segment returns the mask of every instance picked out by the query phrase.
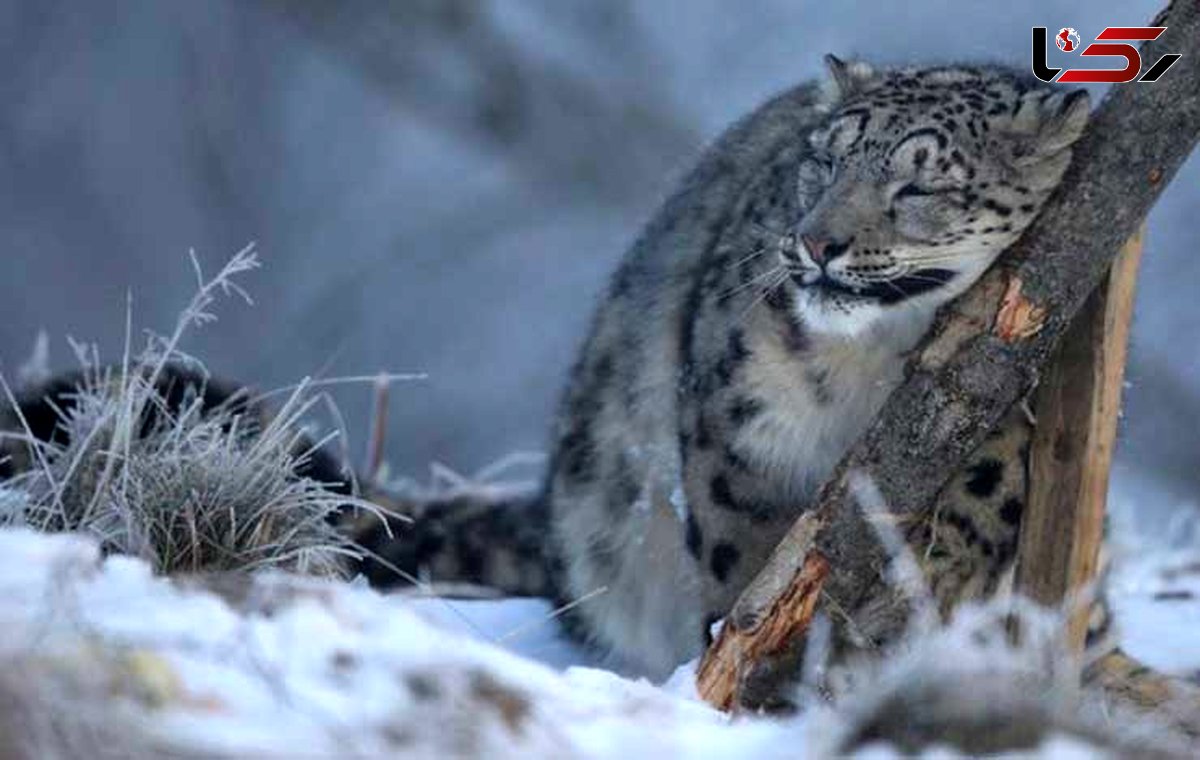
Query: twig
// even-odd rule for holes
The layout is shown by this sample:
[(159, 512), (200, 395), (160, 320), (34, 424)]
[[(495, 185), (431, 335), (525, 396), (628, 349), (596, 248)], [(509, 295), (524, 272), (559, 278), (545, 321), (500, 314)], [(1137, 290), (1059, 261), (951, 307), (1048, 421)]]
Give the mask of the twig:
[(365, 470), (367, 482), (372, 485), (377, 485), (384, 458), (384, 450), (387, 424), (390, 381), (388, 375), (380, 373), (374, 384), (374, 391), (370, 433)]

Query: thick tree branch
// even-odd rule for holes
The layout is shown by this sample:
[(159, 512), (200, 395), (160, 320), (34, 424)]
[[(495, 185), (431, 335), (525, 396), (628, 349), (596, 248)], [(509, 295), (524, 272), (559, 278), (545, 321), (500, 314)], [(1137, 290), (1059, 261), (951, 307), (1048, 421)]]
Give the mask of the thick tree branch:
[[(1170, 5), (1163, 25), (1171, 27), (1158, 40), (1142, 46), (1143, 59), (1152, 62), (1168, 51), (1184, 54), (1173, 70), (1158, 83), (1115, 85), (1093, 115), (1059, 191), (1017, 245), (972, 290), (946, 310), (914, 357), (907, 380), (895, 391), (870, 429), (839, 465), (815, 505), (828, 526), (817, 543), (834, 568), (828, 588), (844, 609), (855, 608), (886, 561), (850, 496), (847, 476), (856, 469), (876, 482), (892, 511), (904, 515), (925, 509), (967, 454), (974, 450), (1015, 401), (1026, 394), (1084, 300), (1099, 283), (1123, 244), (1132, 236), (1159, 195), (1193, 149), (1200, 134), (1200, 8), (1195, 0), (1178, 0)], [(1007, 317), (1015, 312), (1040, 316), (1020, 322), (1016, 331)]]
[[(945, 310), (911, 360), (908, 375), (864, 436), (839, 464), (809, 511), (820, 524), (814, 549), (831, 567), (823, 592), (831, 610), (852, 612), (878, 588), (888, 558), (855, 501), (849, 484), (854, 473), (875, 482), (891, 510), (903, 518), (926, 510), (948, 478), (1016, 401), (1028, 393), (1070, 322), (1195, 145), (1200, 134), (1200, 1), (1174, 0), (1154, 24), (1170, 27), (1157, 41), (1142, 45), (1142, 59), (1148, 66), (1170, 51), (1184, 56), (1158, 83), (1115, 85), (1094, 113), (1061, 187), (1017, 245), (965, 295)], [(803, 583), (806, 556), (796, 552), (792, 560), (793, 585)], [(896, 615), (894, 625), (903, 624), (903, 615)], [(869, 636), (896, 632), (866, 631)]]

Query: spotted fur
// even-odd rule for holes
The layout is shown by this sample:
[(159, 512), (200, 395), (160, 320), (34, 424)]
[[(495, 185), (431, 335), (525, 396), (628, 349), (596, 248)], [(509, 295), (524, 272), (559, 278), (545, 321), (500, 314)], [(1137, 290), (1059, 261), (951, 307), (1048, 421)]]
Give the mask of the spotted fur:
[[(73, 414), (81, 389), (92, 391), (109, 389), (116, 394), (120, 381), (120, 367), (109, 367), (59, 373), (34, 384), (14, 389), (15, 409), (5, 394), (0, 394), (0, 483), (37, 466), (34, 440), (65, 447), (69, 442), (64, 418)], [(221, 412), (235, 418), (241, 429), (252, 431), (261, 430), (270, 422), (273, 410), (255, 398), (256, 394), (247, 387), (213, 377), (191, 365), (168, 363), (156, 373), (154, 402), (147, 405), (138, 424), (142, 436), (196, 404), (203, 416)], [(319, 481), (329, 491), (349, 496), (353, 490), (353, 479), (342, 462), (324, 447), (315, 447), (307, 437), (302, 436), (294, 443), (297, 460), (295, 476)], [(136, 364), (129, 370), (148, 376), (155, 368)]]

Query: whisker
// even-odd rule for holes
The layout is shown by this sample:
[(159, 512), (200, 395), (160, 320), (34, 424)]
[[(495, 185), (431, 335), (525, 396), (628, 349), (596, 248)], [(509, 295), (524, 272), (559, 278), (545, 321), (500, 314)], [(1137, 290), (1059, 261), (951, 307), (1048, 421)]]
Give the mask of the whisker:
[(903, 296), (909, 296), (908, 292), (903, 289), (892, 280), (884, 280), (883, 283), (900, 295)]
[(762, 234), (772, 235), (782, 239), (783, 237), (787, 236), (788, 232), (781, 230), (774, 229), (754, 220), (748, 220), (747, 223), (754, 229)]
[(918, 267), (928, 264), (933, 264), (942, 263), (948, 261), (956, 261), (961, 260), (966, 257), (960, 254), (946, 254), (942, 255), (930, 255), (917, 258), (909, 258), (903, 260), (903, 265), (907, 266)]
[(727, 265), (725, 269), (734, 269), (759, 257), (768, 252), (769, 249), (765, 246), (762, 246), (750, 254)]
[(759, 274), (748, 281), (718, 294), (719, 298), (726, 299), (733, 295), (742, 291), (756, 286), (776, 275), (785, 268), (781, 265), (777, 265), (769, 270)]
[(876, 284), (889, 283), (899, 279), (910, 279), (916, 281), (927, 282), (931, 282), (939, 284), (945, 284), (948, 280), (944, 278), (932, 277), (909, 272), (905, 272), (889, 276), (859, 277), (862, 282), (872, 285)]
[(904, 275), (900, 275), (897, 279), (901, 278), (924, 282), (929, 282), (939, 284), (946, 284), (949, 280), (945, 278), (932, 277), (918, 274), (906, 274)]
[(775, 290), (786, 282), (790, 274), (785, 269), (773, 283), (765, 288), (751, 303), (738, 318), (738, 324), (744, 321), (755, 308), (760, 304)]

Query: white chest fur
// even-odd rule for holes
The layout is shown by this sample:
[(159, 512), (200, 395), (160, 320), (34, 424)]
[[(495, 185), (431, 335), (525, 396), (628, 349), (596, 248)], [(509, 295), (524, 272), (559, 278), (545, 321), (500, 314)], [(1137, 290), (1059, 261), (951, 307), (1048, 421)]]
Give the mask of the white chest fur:
[(850, 446), (860, 436), (903, 377), (906, 354), (928, 329), (934, 313), (931, 309), (899, 309), (894, 316), (857, 335), (811, 336), (808, 348), (796, 353), (766, 335), (753, 344), (754, 359), (746, 371), (746, 389), (765, 403), (765, 412), (739, 431), (735, 445), (780, 491), (781, 498), (808, 500)]

